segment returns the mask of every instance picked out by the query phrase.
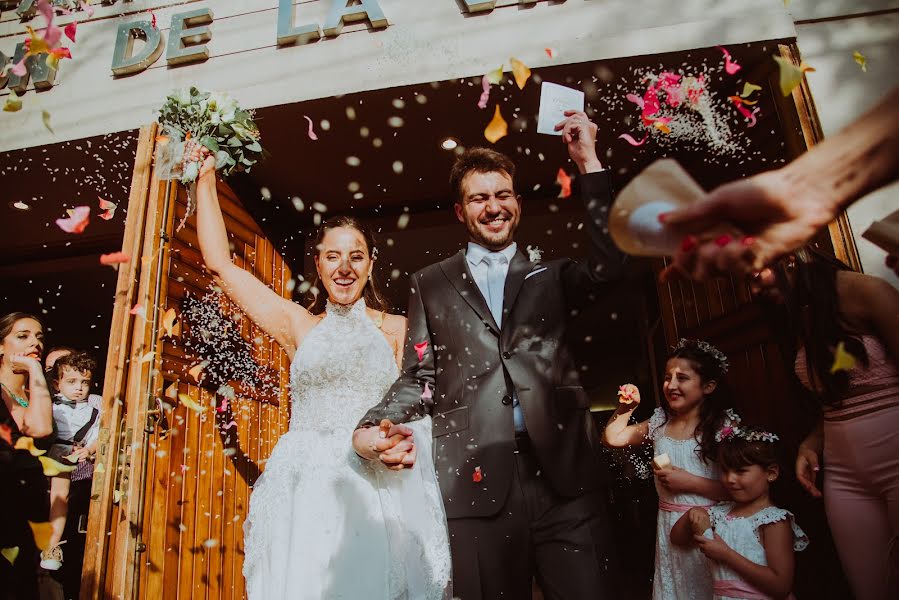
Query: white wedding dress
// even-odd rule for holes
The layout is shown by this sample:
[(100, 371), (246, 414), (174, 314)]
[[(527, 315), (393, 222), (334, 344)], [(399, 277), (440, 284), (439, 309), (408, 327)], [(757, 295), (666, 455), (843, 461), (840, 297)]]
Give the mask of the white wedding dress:
[(439, 600), (451, 598), (451, 563), (445, 515), (431, 457), (431, 417), (412, 423), (418, 459), (414, 468), (396, 472), (357, 456), (352, 447), (352, 434), (359, 419), (382, 398), (398, 375), (394, 354), (383, 334), (367, 315), (363, 299), (349, 307), (327, 304), (326, 316), (306, 335), (291, 364), (292, 412), (289, 431), (279, 439), (251, 495), (249, 513), (244, 526), (245, 554), (243, 571), (250, 600), (304, 599)]

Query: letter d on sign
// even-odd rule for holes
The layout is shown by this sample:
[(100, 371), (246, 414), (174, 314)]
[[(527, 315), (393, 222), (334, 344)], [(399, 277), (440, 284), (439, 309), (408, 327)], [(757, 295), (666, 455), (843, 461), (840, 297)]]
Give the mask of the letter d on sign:
[[(154, 27), (150, 21), (136, 21), (119, 25), (111, 68), (114, 76), (120, 76), (142, 72), (156, 61), (162, 52), (162, 36), (159, 30)], [(133, 56), (133, 48), (135, 39), (142, 39), (145, 43), (137, 54)]]

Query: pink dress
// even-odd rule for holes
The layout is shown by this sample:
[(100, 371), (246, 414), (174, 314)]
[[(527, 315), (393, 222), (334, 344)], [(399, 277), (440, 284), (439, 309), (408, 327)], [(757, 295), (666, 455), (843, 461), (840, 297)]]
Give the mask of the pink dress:
[[(899, 369), (877, 337), (866, 335), (861, 338), (868, 354), (869, 367), (858, 366), (849, 371), (849, 390), (841, 402), (823, 408), (824, 454), (824, 481), (823, 492), (827, 517), (844, 570), (857, 600), (881, 600), (885, 598), (899, 598), (899, 533)], [(812, 390), (806, 368), (804, 348), (799, 350), (795, 363), (795, 371), (802, 384)]]

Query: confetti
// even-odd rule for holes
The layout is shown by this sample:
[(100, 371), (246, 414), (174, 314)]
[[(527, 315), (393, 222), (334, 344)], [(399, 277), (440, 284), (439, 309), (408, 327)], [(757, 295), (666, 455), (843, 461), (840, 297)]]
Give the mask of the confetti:
[(814, 68), (808, 66), (804, 62), (797, 66), (790, 60), (774, 54), (773, 58), (778, 63), (780, 74), (779, 82), (782, 94), (786, 97), (791, 94), (794, 89), (800, 85), (805, 72), (815, 72)]
[(180, 320), (174, 308), (170, 307), (165, 311), (162, 321), (163, 328), (167, 337), (178, 337), (180, 334)]
[(10, 426), (4, 423), (0, 423), (0, 439), (4, 440), (9, 446), (13, 445), (11, 434), (12, 431)]
[(156, 29), (157, 25), (157, 19), (155, 13), (151, 10), (150, 9), (151, 20), (151, 24), (152, 28)]
[(476, 483), (480, 483), (482, 480), (484, 476), (481, 470), (480, 466), (476, 466), (472, 475), (472, 480)]
[(854, 61), (858, 64), (863, 72), (867, 72), (867, 60), (865, 55), (860, 52), (856, 50), (853, 54)]
[(130, 256), (122, 251), (105, 254), (100, 255), (100, 264), (110, 266), (127, 263), (130, 261)]
[(549, 47), (545, 48), (544, 47), (545, 52), (549, 58), (554, 59), (558, 56), (558, 52), (555, 48)]
[(101, 219), (107, 220), (111, 220), (114, 216), (117, 206), (118, 205), (98, 197), (99, 203), (99, 208), (105, 212), (98, 215)]
[(47, 63), (51, 68), (56, 69), (58, 68), (58, 61), (63, 58), (72, 59), (71, 51), (67, 48), (62, 47), (60, 48), (56, 48), (49, 51), (47, 59)]
[(644, 135), (644, 136), (639, 142), (629, 134), (625, 133), (618, 136), (619, 139), (623, 139), (633, 146), (641, 146), (646, 142), (648, 138), (648, 134)]
[(46, 456), (41, 456), (37, 458), (41, 463), (43, 467), (43, 472), (45, 476), (52, 477), (56, 476), (62, 473), (69, 473), (75, 470), (75, 465), (67, 466), (69, 465), (64, 465)]
[(653, 126), (664, 134), (670, 134), (671, 130), (668, 124), (671, 120), (670, 118), (661, 118), (653, 121)]
[(236, 426), (236, 421), (232, 419), (229, 423), (225, 424), (221, 429), (224, 431), (230, 429), (235, 426)]
[(756, 91), (762, 90), (761, 86), (747, 82), (745, 82), (742, 93), (740, 95), (744, 100)]
[(187, 408), (193, 411), (198, 413), (202, 413), (206, 411), (206, 407), (203, 406), (195, 401), (187, 394), (183, 393), (179, 393), (178, 396), (179, 401)]
[(76, 33), (78, 22), (74, 21), (67, 25), (64, 29), (65, 34), (72, 42), (76, 42)]
[(561, 187), (558, 198), (568, 198), (571, 194), (571, 187), (572, 179), (563, 168), (559, 168), (556, 178), (555, 183)]
[(628, 101), (632, 102), (638, 106), (639, 108), (643, 109), (645, 104), (644, 99), (632, 93), (629, 93), (625, 96)]
[(848, 371), (852, 369), (856, 366), (856, 360), (853, 355), (846, 351), (844, 342), (840, 341), (837, 346), (834, 357), (834, 361), (830, 369), (830, 373), (834, 374), (839, 371)]
[(49, 54), (51, 49), (50, 45), (41, 37), (39, 37), (32, 27), (26, 25), (26, 29), (29, 33), (29, 38), (25, 40), (27, 51), (25, 56), (36, 56), (40, 54)]
[(477, 106), (481, 109), (486, 108), (489, 98), (490, 92), (490, 81), (487, 75), (482, 76), (482, 92), (479, 100)]
[(88, 3), (83, 0), (79, 2), (79, 4), (80, 8), (86, 12), (88, 16), (88, 17), (92, 17), (94, 13), (93, 9)]
[(502, 81), (504, 70), (502, 65), (496, 69), (489, 72), (485, 75), (490, 83), (490, 84), (497, 85)]
[(89, 224), (90, 206), (79, 206), (74, 209), (71, 209), (70, 216), (66, 218), (56, 220), (57, 226), (62, 230), (68, 233), (81, 234)]
[(222, 413), (224, 413), (228, 411), (229, 406), (229, 402), (227, 397), (223, 397), (222, 396), (221, 405), (216, 408), (217, 412)]
[(208, 360), (204, 360), (189, 369), (188, 373), (196, 382), (200, 382), (203, 372), (210, 362)]
[(414, 344), (414, 348), (417, 354), (419, 361), (422, 361), (428, 346), (428, 341), (424, 341), (419, 343)]
[(176, 400), (178, 395), (178, 389), (176, 383), (171, 383), (166, 389), (164, 393), (165, 397), (171, 400)]
[(425, 384), (423, 393), (421, 395), (421, 400), (431, 400), (433, 397), (432, 391), (429, 386), (429, 382), (426, 381)]
[(308, 124), (308, 128), (307, 133), (309, 138), (314, 141), (318, 140), (318, 137), (313, 128), (313, 122), (311, 118), (305, 115), (302, 116), (307, 120)]
[(618, 396), (620, 402), (626, 404), (630, 404), (634, 402), (639, 392), (637, 387), (632, 384), (626, 384), (619, 387)]
[(725, 48), (721, 46), (717, 46), (722, 52), (724, 56), (725, 60), (725, 69), (728, 75), (732, 75), (736, 74), (742, 67), (734, 61), (732, 59), (731, 55)]
[(506, 136), (508, 132), (508, 124), (503, 118), (501, 114), (499, 105), (497, 105), (492, 119), (484, 131), (484, 136), (490, 143), (495, 143), (500, 139)]
[(19, 554), (19, 546), (14, 546), (12, 547), (4, 548), (0, 549), (0, 554), (12, 565), (14, 564)]
[(146, 320), (146, 308), (139, 304), (135, 304), (129, 312), (129, 314), (142, 317)]
[[(10, 69), (12, 73), (20, 77), (26, 76), (27, 70), (25, 63), (25, 57), (24, 57)], [(13, 93), (14, 93), (14, 90), (9, 90)]]
[(513, 57), (510, 59), (513, 76), (519, 89), (523, 89), (531, 75), (531, 71), (523, 62)]
[(56, 135), (52, 128), (50, 124), (50, 120), (51, 116), (47, 110), (42, 110), (41, 114), (42, 116), (42, 122), (44, 126), (50, 133)]
[(50, 540), (53, 530), (52, 524), (48, 522), (33, 522), (29, 520), (28, 523), (32, 531), (35, 544), (40, 550), (48, 550), (50, 545)]
[(154, 359), (155, 353), (154, 351), (151, 351), (144, 354), (139, 361), (140, 364), (152, 361)]
[[(11, 90), (4, 103), (3, 110), (6, 112), (16, 112), (22, 109), (22, 101), (13, 89)], [(12, 72), (15, 74), (20, 75), (16, 71), (16, 67), (13, 67)], [(24, 71), (24, 63), (21, 63), (23, 68)]]
[(33, 438), (26, 436), (22, 436), (15, 442), (14, 448), (18, 450), (27, 450), (32, 456), (36, 456), (38, 457), (46, 453), (46, 450), (39, 449), (34, 445)]

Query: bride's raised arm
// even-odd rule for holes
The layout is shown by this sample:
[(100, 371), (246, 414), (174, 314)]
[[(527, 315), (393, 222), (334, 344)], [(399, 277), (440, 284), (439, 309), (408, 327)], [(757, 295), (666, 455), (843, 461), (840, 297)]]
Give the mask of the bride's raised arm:
[(197, 183), (197, 230), (202, 257), (216, 282), (230, 299), (258, 326), (278, 343), (292, 359), (302, 336), (314, 324), (315, 319), (306, 309), (280, 296), (250, 273), (232, 262), (227, 233), (216, 190), (215, 160), (204, 147), (194, 151), (192, 158), (204, 160)]

